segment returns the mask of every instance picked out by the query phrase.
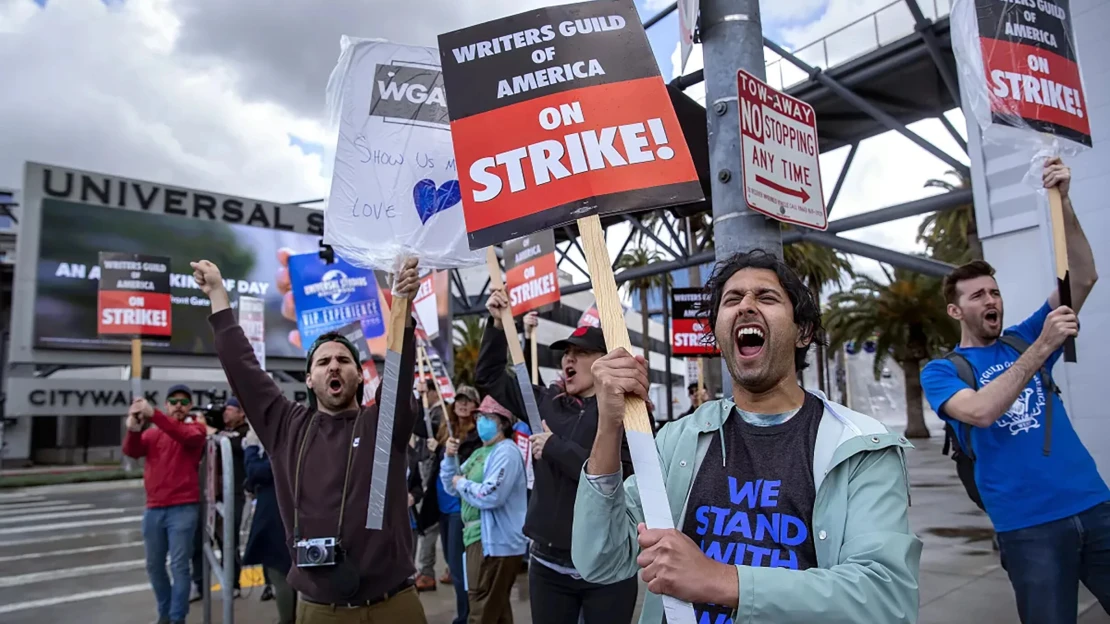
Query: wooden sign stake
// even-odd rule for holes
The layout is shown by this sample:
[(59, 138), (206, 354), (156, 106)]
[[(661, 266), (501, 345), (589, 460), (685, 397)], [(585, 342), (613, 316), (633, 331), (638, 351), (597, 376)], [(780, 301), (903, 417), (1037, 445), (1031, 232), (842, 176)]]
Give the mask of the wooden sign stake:
[(704, 389), (704, 360), (701, 358), (697, 358), (697, 397), (700, 399), (701, 394)]
[[(424, 377), (426, 373), (437, 389), (437, 396), (440, 396), (438, 382), (427, 358), (427, 353), (424, 345), (420, 344), (418, 348), (418, 363), (421, 373), (421, 381), (426, 387), (427, 381)], [(422, 391), (421, 394), (427, 437), (434, 438), (435, 434), (431, 417), (429, 411), (429, 405), (426, 391)]]
[(539, 381), (538, 372), (538, 350), (536, 334), (537, 328), (532, 328), (530, 332), (530, 346), (531, 368), (531, 381), (533, 385), (538, 385)]
[[(403, 374), (400, 368), (406, 326), (408, 318), (411, 314), (411, 298), (394, 295), (390, 309), (387, 327), (387, 346), (378, 423), (372, 465), (370, 495), (368, 506), (366, 528), (379, 531), (383, 524), (388, 472), (390, 461), (396, 407)], [(411, 393), (411, 381), (407, 386), (407, 391)], [(413, 375), (411, 369), (407, 375)]]
[(142, 398), (142, 338), (133, 338), (131, 341), (131, 390), (134, 398)]
[[(422, 369), (426, 368), (437, 384), (437, 393), (438, 401), (437, 405), (441, 408), (443, 417), (447, 428), (449, 437), (455, 437), (454, 431), (450, 419), (450, 405), (443, 398), (442, 390), (438, 385), (438, 380), (430, 363), (425, 346), (421, 345), (419, 349), (419, 356), (421, 360)], [(426, 416), (429, 420), (425, 424), (431, 429), (430, 416)], [(433, 433), (429, 437), (436, 437)], [(427, 406), (425, 410), (427, 415)]]
[[(501, 321), (509, 347), (514, 371), (518, 382), (527, 414), (528, 423), (533, 433), (542, 432), (542, 424), (535, 398), (535, 394), (526, 367), (523, 351), (510, 307), (505, 307), (502, 312)], [(492, 246), (487, 248), (487, 266), (490, 278), (490, 289), (504, 291), (505, 287), (495, 250)]]
[[(1062, 306), (1072, 307), (1068, 255), (1061, 193), (1057, 187), (1053, 187), (1048, 190), (1056, 275), (1060, 302)], [(1072, 363), (1077, 361), (1075, 337), (1068, 337), (1064, 343), (1064, 361)]]
[[(640, 397), (626, 396), (624, 420), (625, 432), (637, 479), (646, 526), (653, 529), (671, 529), (675, 528), (646, 404)], [(577, 220), (588, 266), (607, 348), (611, 351), (622, 347), (631, 353), (632, 349), (599, 217), (594, 215)], [(663, 599), (666, 621), (676, 624), (692, 623), (696, 621), (692, 605), (664, 594)]]

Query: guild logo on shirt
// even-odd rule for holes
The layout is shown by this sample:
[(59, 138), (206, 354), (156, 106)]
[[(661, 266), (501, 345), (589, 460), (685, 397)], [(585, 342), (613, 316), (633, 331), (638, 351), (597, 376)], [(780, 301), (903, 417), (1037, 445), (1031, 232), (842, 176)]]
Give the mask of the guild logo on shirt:
[(360, 441), (360, 437), (355, 437), (352, 442), (352, 446), (356, 448), (359, 446)]
[[(1040, 428), (1041, 424), (1038, 419), (1044, 411), (1046, 399), (1042, 382), (1040, 376), (1036, 375), (1022, 391), (1006, 413), (995, 422), (995, 426), (1009, 430), (1012, 435), (1016, 435)], [(979, 380), (981, 387), (1010, 368), (1014, 362), (992, 365), (982, 373)]]

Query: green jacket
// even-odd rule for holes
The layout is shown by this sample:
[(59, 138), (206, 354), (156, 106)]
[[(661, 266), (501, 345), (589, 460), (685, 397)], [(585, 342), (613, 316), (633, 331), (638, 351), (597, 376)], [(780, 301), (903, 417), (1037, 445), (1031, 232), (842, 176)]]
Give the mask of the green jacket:
[[(803, 571), (738, 565), (739, 606), (732, 618), (736, 624), (807, 624), (914, 623), (918, 615), (918, 576), (922, 543), (910, 530), (908, 518), (909, 484), (904, 452), (913, 446), (876, 420), (830, 402), (815, 392), (826, 404), (818, 430), (813, 460), (816, 495), (812, 523), (818, 567)], [(588, 582), (612, 583), (637, 575), (637, 524), (644, 521), (635, 475), (608, 497), (586, 478), (584, 469), (579, 484), (573, 527), (572, 555), (575, 568)], [(731, 399), (708, 402), (688, 417), (665, 425), (655, 438), (673, 522), (680, 530), (692, 484), (715, 432), (722, 436), (722, 425), (734, 409)], [(639, 624), (661, 624), (663, 602), (658, 595), (647, 593)]]

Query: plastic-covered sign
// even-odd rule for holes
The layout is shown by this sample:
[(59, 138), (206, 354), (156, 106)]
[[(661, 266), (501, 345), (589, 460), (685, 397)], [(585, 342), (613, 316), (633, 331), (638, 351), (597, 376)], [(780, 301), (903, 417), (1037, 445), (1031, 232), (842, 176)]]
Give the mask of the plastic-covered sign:
[(1067, 139), (1075, 144), (1056, 141), (1057, 151), (1076, 151), (1080, 146), (1092, 146), (1089, 112), (1081, 75), (1069, 0), (956, 0), (951, 13), (953, 46), (963, 80), (961, 86), (972, 113), (987, 139), (995, 141), (1006, 140), (1043, 145), (1055, 137)]
[(378, 39), (356, 39), (345, 36), (341, 40), (341, 55), (328, 84), (328, 106), (338, 133), (331, 187), (325, 210), (324, 242), (333, 246), (337, 254), (356, 266), (394, 271), (398, 257), (417, 256), (423, 268), (451, 268), (480, 264), (485, 256), (468, 248), (438, 50), (432, 48), (401, 45)]
[(326, 264), (316, 252), (291, 256), (288, 265), (302, 346), (307, 349), (322, 334), (340, 329), (353, 322), (360, 322), (365, 337), (378, 337), (384, 332), (384, 321), (379, 303), (378, 286), (373, 270), (354, 267), (338, 257), (334, 263)]

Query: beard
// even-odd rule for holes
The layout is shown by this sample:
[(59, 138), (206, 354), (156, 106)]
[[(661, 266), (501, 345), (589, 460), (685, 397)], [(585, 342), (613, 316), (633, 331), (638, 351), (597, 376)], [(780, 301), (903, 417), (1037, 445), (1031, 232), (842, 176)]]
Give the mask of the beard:
[(330, 411), (341, 411), (358, 406), (355, 400), (358, 389), (356, 384), (345, 383), (341, 392), (334, 395), (326, 389), (322, 392), (315, 392), (318, 404)]

